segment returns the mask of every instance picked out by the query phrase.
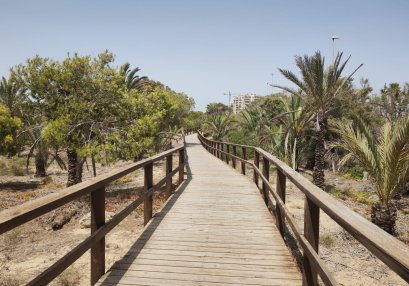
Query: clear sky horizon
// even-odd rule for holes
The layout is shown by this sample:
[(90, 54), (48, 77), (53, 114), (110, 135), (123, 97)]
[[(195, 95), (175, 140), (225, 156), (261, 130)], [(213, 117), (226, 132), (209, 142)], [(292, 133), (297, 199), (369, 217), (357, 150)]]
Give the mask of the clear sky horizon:
[(196, 1), (166, 0), (138, 1), (84, 1), (74, 0), (68, 1), (42, 0), (34, 1), (0, 1), (0, 76), (8, 76), (10, 68), (37, 54), (60, 60), (73, 53), (96, 55), (107, 49), (116, 55), (116, 65), (129, 61), (132, 67), (141, 67), (140, 74), (162, 82), (178, 92), (183, 92), (196, 100), (196, 110), (205, 110), (206, 105), (211, 102), (228, 103), (228, 97), (223, 93), (255, 93), (261, 95), (271, 93), (272, 89), (266, 83), (273, 80), (274, 84), (290, 85), (278, 72), (279, 67), (297, 72), (294, 62), (294, 55), (311, 55), (319, 49), (326, 58), (326, 64), (332, 60), (332, 35), (341, 36), (335, 43), (335, 51), (343, 51), (346, 56), (352, 55), (345, 74), (352, 71), (360, 64), (365, 64), (355, 76), (355, 85), (359, 85), (360, 78), (368, 78), (376, 94), (386, 84), (393, 82), (403, 84), (409, 80), (409, 36), (409, 0), (383, 1), (378, 0), (310, 1), (220, 0)]

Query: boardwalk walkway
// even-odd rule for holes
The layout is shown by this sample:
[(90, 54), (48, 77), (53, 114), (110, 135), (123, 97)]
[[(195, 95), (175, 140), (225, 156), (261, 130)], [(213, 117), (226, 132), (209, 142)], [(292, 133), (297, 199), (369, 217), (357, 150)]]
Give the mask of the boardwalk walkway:
[(240, 175), (224, 163), (209, 154), (202, 148), (195, 135), (187, 136), (188, 178), (177, 193), (169, 201), (161, 212), (157, 214), (123, 259), (117, 262), (101, 279), (98, 285), (176, 285), (180, 286), (201, 285), (301, 285), (301, 276), (296, 267), (255, 185), (246, 177)]

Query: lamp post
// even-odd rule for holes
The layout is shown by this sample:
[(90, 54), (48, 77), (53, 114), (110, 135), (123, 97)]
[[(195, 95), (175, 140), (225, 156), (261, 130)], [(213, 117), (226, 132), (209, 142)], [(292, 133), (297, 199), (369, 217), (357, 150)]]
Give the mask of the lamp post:
[(335, 57), (335, 40), (340, 39), (340, 37), (338, 36), (332, 36), (332, 43), (333, 53), (332, 58), (334, 63)]

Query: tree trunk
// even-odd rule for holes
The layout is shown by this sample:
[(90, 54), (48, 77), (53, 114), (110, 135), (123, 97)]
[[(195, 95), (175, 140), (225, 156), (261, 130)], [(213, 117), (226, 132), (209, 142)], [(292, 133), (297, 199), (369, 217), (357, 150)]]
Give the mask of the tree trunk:
[(45, 177), (46, 175), (46, 160), (45, 160), (43, 155), (41, 152), (37, 152), (35, 156), (35, 168), (36, 170), (35, 177)]
[(95, 178), (97, 175), (96, 166), (95, 157), (93, 156), (91, 156), (92, 163), (93, 175)]
[(296, 135), (295, 139), (294, 154), (294, 166), (293, 168), (297, 171), (299, 171), (299, 166), (300, 158), (299, 158), (301, 146), (301, 137), (300, 135)]
[(371, 221), (385, 231), (391, 234), (394, 234), (395, 230), (396, 221), (397, 215), (397, 210), (396, 206), (391, 203), (387, 206), (381, 203), (382, 202), (378, 202), (372, 206), (371, 211)]
[(77, 172), (78, 156), (76, 151), (72, 149), (67, 149), (68, 166), (68, 170), (67, 187), (74, 185), (77, 183)]
[(76, 180), (76, 183), (78, 183), (82, 182), (83, 166), (86, 160), (86, 158), (83, 158), (82, 160), (77, 163), (76, 170), (76, 178), (75, 176)]
[(325, 190), (325, 178), (324, 174), (325, 164), (324, 158), (326, 150), (325, 149), (325, 139), (327, 132), (328, 125), (327, 124), (327, 120), (322, 113), (317, 113), (317, 137), (315, 149), (315, 162), (313, 172), (313, 183), (321, 189)]

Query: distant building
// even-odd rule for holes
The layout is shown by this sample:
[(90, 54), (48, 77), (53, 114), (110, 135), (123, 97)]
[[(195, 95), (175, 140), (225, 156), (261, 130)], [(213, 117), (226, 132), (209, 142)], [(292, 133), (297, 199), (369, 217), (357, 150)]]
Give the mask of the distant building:
[(234, 96), (231, 105), (234, 115), (240, 112), (245, 109), (248, 105), (258, 99), (262, 98), (262, 96), (259, 96), (255, 94), (242, 94), (244, 95)]

